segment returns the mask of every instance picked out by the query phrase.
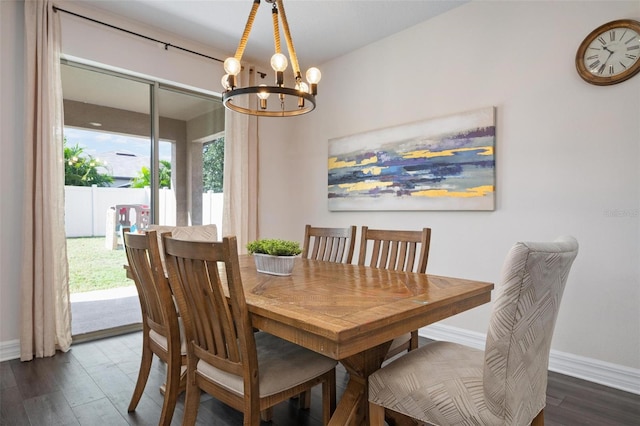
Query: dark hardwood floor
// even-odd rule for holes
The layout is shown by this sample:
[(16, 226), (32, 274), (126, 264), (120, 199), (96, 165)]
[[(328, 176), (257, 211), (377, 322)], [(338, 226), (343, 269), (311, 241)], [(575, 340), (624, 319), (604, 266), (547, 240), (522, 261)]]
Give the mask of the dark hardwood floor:
[[(155, 357), (149, 382), (136, 412), (126, 413), (137, 375), (140, 358), (141, 333), (137, 332), (90, 342), (74, 344), (68, 353), (59, 353), (54, 357), (23, 363), (16, 359), (0, 363), (0, 425), (95, 425), (100, 426), (123, 425), (157, 425), (162, 399), (159, 388), (163, 381), (164, 366)], [(640, 396), (550, 372), (544, 421), (547, 426), (566, 425), (596, 425), (603, 426), (626, 425), (640, 425)], [(321, 426), (320, 391), (314, 388), (311, 410), (298, 410), (296, 400), (281, 404), (274, 409), (272, 425)], [(206, 395), (202, 399), (197, 424), (224, 426), (242, 425), (242, 414)], [(337, 380), (339, 398), (347, 382), (345, 370), (339, 365)], [(172, 424), (179, 425), (182, 421), (184, 398), (180, 398)]]

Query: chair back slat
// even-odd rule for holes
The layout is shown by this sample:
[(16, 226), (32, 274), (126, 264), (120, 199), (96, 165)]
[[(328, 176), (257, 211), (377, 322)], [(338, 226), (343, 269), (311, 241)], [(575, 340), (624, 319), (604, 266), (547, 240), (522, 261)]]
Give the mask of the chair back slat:
[[(164, 236), (163, 242), (170, 284), (175, 294), (184, 323), (186, 336), (197, 356), (214, 366), (236, 375), (246, 374), (252, 368), (257, 368), (257, 357), (255, 349), (255, 342), (241, 282), (235, 237), (225, 237), (222, 242), (183, 241)], [(226, 296), (226, 289), (230, 298), (230, 303)]]
[[(409, 271), (425, 273), (428, 259), (431, 232), (430, 228), (424, 228), (420, 231), (382, 230), (373, 230), (363, 225), (361, 235), (361, 241), (358, 264), (363, 265), (367, 264), (367, 257), (369, 253), (368, 265), (376, 268), (403, 271)], [(370, 245), (371, 250), (367, 251)]]
[(154, 269), (150, 255), (150, 244), (148, 236), (144, 234), (134, 234), (125, 232), (123, 237), (128, 264), (137, 289), (140, 301), (142, 314), (149, 326), (161, 334), (166, 335), (167, 317), (171, 312), (166, 312), (163, 303), (163, 295), (166, 299), (166, 294), (161, 294), (163, 288), (157, 285)]
[(357, 227), (353, 226), (345, 228), (329, 228), (313, 227), (310, 225), (306, 225), (305, 230), (305, 235), (302, 253), (302, 257), (317, 260), (341, 263), (351, 263), (355, 246), (355, 236)]

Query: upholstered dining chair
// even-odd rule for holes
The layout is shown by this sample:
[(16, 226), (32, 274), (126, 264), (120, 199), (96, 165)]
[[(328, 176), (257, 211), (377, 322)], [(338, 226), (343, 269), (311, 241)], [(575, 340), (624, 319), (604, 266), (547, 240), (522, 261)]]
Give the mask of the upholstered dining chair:
[[(175, 295), (184, 324), (187, 343), (187, 369), (186, 392), (183, 425), (192, 425), (196, 422), (201, 390), (244, 413), (244, 425), (259, 425), (262, 411), (312, 388), (318, 384), (322, 384), (324, 423), (328, 423), (331, 414), (335, 407), (335, 371), (336, 361), (264, 332), (254, 332), (245, 298), (240, 271), (236, 237), (225, 237), (222, 242), (212, 243), (178, 240), (164, 235), (163, 242), (171, 287)], [(225, 295), (225, 280), (229, 298)]]
[[(383, 269), (411, 272), (425, 273), (429, 255), (431, 228), (424, 228), (420, 231), (388, 230), (370, 229), (366, 226), (362, 226), (358, 264)], [(410, 351), (418, 347), (418, 330), (413, 331), (394, 339), (387, 354), (386, 360), (405, 351)]]
[(159, 250), (161, 255), (160, 259), (161, 259), (163, 270), (167, 273), (164, 256), (164, 252), (162, 244), (162, 235), (166, 233), (171, 233), (171, 237), (183, 240), (198, 241), (204, 241), (213, 242), (218, 240), (217, 226), (215, 224), (197, 225), (190, 225), (176, 226), (151, 224), (153, 225), (149, 225), (148, 230), (152, 230), (157, 232)]
[(142, 314), (143, 334), (142, 357), (137, 380), (128, 409), (129, 413), (135, 410), (146, 386), (154, 354), (167, 364), (167, 375), (164, 387), (164, 398), (159, 425), (169, 425), (172, 419), (177, 399), (181, 390), (184, 389), (184, 380), (181, 387), (181, 375), (186, 369), (186, 349), (180, 328), (179, 320), (169, 284), (160, 263), (161, 256), (159, 250), (156, 231), (150, 231), (145, 234), (124, 233), (124, 242), (129, 268), (128, 273), (133, 279), (138, 292)]
[(370, 425), (383, 425), (385, 408), (422, 422), (435, 425), (543, 425), (550, 346), (561, 299), (572, 264), (578, 253), (578, 242), (568, 235), (546, 243), (516, 243), (509, 252), (503, 266), (500, 286), (496, 286), (496, 296), (490, 320), (484, 351), (444, 341), (432, 342), (397, 359), (382, 368), (369, 377)]
[(317, 260), (341, 263), (351, 263), (353, 258), (356, 236), (356, 226), (352, 226), (344, 228), (337, 228), (315, 227), (308, 224), (305, 227), (305, 232), (302, 252), (301, 257)]

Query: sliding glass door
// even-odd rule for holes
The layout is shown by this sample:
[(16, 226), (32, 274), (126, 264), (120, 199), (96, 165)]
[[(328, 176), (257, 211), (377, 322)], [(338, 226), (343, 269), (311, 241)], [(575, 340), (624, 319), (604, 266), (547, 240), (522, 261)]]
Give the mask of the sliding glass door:
[(219, 98), (166, 85), (153, 81), (73, 63), (64, 62), (62, 66), (65, 130), (65, 209), (73, 318), (72, 331), (77, 342), (79, 336), (92, 334), (105, 329), (128, 331), (130, 324), (140, 322), (139, 305), (133, 282), (126, 277), (123, 265), (127, 263), (122, 244), (122, 228), (145, 229), (149, 224), (176, 225), (218, 223), (207, 214), (203, 219), (203, 145), (220, 136), (224, 130), (224, 114)]

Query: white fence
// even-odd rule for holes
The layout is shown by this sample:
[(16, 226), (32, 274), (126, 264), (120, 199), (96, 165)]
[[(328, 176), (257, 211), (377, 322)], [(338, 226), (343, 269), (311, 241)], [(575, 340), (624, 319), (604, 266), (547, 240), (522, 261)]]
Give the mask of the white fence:
[[(95, 186), (89, 187), (65, 186), (65, 225), (67, 237), (81, 237), (106, 236), (107, 215), (110, 209), (116, 205), (127, 204), (133, 204), (150, 205), (150, 189), (99, 187)], [(216, 224), (220, 231), (222, 228), (222, 213), (223, 193), (203, 193), (203, 224)], [(159, 225), (176, 225), (176, 206), (174, 192), (169, 189), (161, 189), (159, 196)]]

